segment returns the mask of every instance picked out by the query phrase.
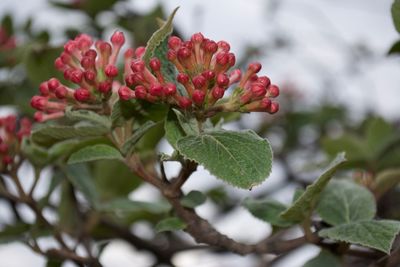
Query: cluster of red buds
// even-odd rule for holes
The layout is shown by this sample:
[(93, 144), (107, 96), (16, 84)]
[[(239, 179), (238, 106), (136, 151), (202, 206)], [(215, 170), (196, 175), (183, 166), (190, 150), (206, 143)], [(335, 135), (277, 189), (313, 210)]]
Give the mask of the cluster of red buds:
[(110, 42), (100, 41), (93, 42), (92, 38), (86, 34), (82, 34), (78, 36), (73, 40), (68, 41), (64, 46), (64, 50), (60, 56), (55, 60), (55, 66), (58, 70), (63, 72), (65, 80), (77, 85), (77, 88), (73, 88), (61, 83), (57, 78), (52, 78), (42, 83), (39, 88), (40, 94), (31, 98), (31, 106), (39, 111), (34, 116), (36, 121), (44, 121), (59, 118), (64, 116), (66, 106), (72, 106), (77, 109), (84, 109), (103, 110), (103, 105), (111, 97), (113, 89), (117, 90), (120, 84), (116, 81), (119, 71), (116, 65), (118, 56), (121, 48), (125, 42), (125, 38), (122, 32), (117, 31), (112, 36)]
[[(230, 50), (230, 45), (224, 41), (215, 42), (206, 38), (200, 33), (196, 33), (187, 41), (182, 41), (179, 37), (173, 36), (169, 38), (168, 45), (167, 59), (174, 65), (179, 72), (176, 77), (177, 84), (167, 82), (162, 72), (162, 62), (157, 58), (151, 58), (147, 67), (142, 57), (144, 51), (141, 47), (135, 54), (136, 58), (131, 58), (128, 53), (125, 66), (125, 85), (119, 89), (120, 98), (126, 100), (133, 98), (142, 99), (153, 102), (165, 102), (176, 105), (183, 109), (206, 111), (216, 105), (217, 101), (223, 98), (227, 89), (239, 82), (238, 86), (234, 90), (229, 101), (218, 106), (220, 111), (238, 111), (242, 112), (261, 111), (272, 113), (278, 112), (279, 107), (278, 103), (271, 100), (279, 95), (279, 88), (271, 83), (267, 76), (257, 76), (262, 64), (256, 63), (251, 63), (243, 76), (239, 69), (230, 70), (236, 63), (235, 55)], [(184, 88), (184, 92), (177, 90), (178, 83)]]
[[(179, 37), (173, 36), (168, 39), (168, 50), (165, 56), (175, 67), (178, 72), (174, 79), (168, 80), (163, 71), (163, 63), (159, 58), (155, 57), (146, 62), (144, 56), (147, 48), (141, 47), (127, 49), (124, 54), (124, 71), (120, 73), (116, 63), (121, 48), (125, 41), (124, 33), (116, 31), (111, 38), (111, 43), (100, 41), (94, 42), (89, 36), (82, 34), (65, 44), (63, 53), (55, 60), (55, 66), (58, 70), (63, 71), (65, 79), (77, 85), (76, 89), (68, 87), (54, 77), (40, 85), (40, 95), (34, 96), (31, 100), (31, 105), (39, 111), (35, 114), (35, 120), (44, 121), (64, 116), (65, 109), (68, 105), (78, 109), (104, 110), (104, 106), (114, 93), (118, 93), (120, 100), (140, 99), (154, 103), (165, 103), (177, 106), (183, 109), (206, 114), (214, 114), (210, 111), (268, 112), (272, 114), (278, 111), (279, 107), (278, 103), (271, 100), (279, 95), (279, 90), (277, 86), (272, 84), (267, 76), (257, 76), (261, 68), (261, 63), (251, 63), (243, 76), (239, 69), (230, 70), (235, 64), (235, 56), (230, 50), (230, 45), (224, 41), (216, 42), (206, 38), (200, 33), (194, 34), (189, 41), (182, 41)], [(225, 96), (228, 88), (234, 88), (228, 100), (218, 101)], [(119, 74), (123, 75), (124, 82), (117, 81)]]
[(22, 139), (26, 136), (29, 136), (31, 131), (31, 122), (28, 118), (23, 118), (18, 121), (15, 115), (11, 115), (4, 117), (0, 117), (0, 172), (4, 171), (7, 167), (13, 165), (15, 162), (15, 158), (19, 153)]
[(7, 33), (6, 29), (0, 26), (0, 52), (2, 52), (14, 49), (16, 46), (16, 41), (14, 36), (10, 36), (9, 33)]

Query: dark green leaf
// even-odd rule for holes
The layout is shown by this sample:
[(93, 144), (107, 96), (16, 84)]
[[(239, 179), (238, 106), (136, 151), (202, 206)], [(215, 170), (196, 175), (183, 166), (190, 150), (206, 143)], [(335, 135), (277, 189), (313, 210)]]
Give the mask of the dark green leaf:
[(125, 155), (132, 153), (134, 147), (140, 139), (142, 137), (147, 133), (147, 131), (156, 125), (157, 124), (151, 121), (147, 121), (137, 129), (135, 130), (134, 131), (130, 138), (124, 143), (122, 147), (121, 152)]
[(325, 229), (320, 231), (319, 234), (321, 237), (346, 242), (352, 244), (356, 244), (376, 249), (384, 252), (389, 254), (391, 247), (396, 236), (400, 230), (400, 222), (396, 221), (386, 220), (374, 220), (370, 221), (362, 221), (339, 225), (334, 227)]
[(46, 265), (46, 267), (61, 267), (63, 263), (63, 261), (58, 259), (48, 259)]
[(68, 164), (73, 164), (78, 163), (98, 160), (105, 159), (112, 160), (110, 159), (123, 160), (123, 158), (120, 152), (115, 148), (111, 146), (103, 144), (96, 144), (96, 145), (84, 147), (71, 155), (68, 160)]
[(330, 252), (326, 250), (321, 250), (321, 252), (314, 258), (305, 263), (303, 267), (340, 267), (342, 266), (340, 261), (339, 258), (334, 255)]
[(183, 197), (182, 198), (180, 202), (181, 202), (182, 206), (189, 208), (194, 208), (202, 204), (206, 201), (206, 197), (203, 193), (199, 191), (194, 190), (192, 191), (191, 191), (186, 195)]
[(332, 225), (335, 225), (372, 219), (375, 215), (376, 211), (376, 206), (375, 199), (371, 192), (366, 188), (346, 180), (335, 180), (330, 182), (321, 194), (316, 210), (317, 212), (324, 221)]
[(306, 188), (305, 192), (286, 210), (281, 214), (281, 217), (286, 220), (299, 222), (310, 216), (313, 209), (322, 191), (328, 183), (338, 168), (346, 161), (344, 152), (337, 155), (337, 156), (323, 172), (319, 178)]
[(280, 227), (288, 227), (294, 224), (293, 222), (287, 221), (281, 218), (280, 214), (288, 208), (285, 205), (275, 200), (271, 199), (257, 200), (253, 200), (248, 198), (244, 200), (243, 206), (249, 210), (252, 215), (272, 225)]
[(86, 198), (89, 203), (94, 207), (98, 206), (99, 196), (89, 170), (86, 165), (82, 164), (75, 164), (73, 165), (69, 165), (66, 167), (67, 173), (67, 177), (74, 187), (80, 191)]
[(241, 188), (249, 189), (263, 182), (268, 176), (271, 170), (272, 158), (272, 151), (268, 141), (258, 136), (251, 130), (239, 132), (229, 131), (223, 131), (205, 132), (195, 136), (187, 136), (181, 139), (177, 143), (177, 147), (180, 153), (189, 159), (201, 164), (214, 175), (228, 183)]
[(66, 117), (74, 121), (81, 121), (86, 120), (92, 122), (93, 124), (102, 126), (106, 129), (110, 129), (111, 127), (111, 121), (108, 117), (101, 115), (89, 110), (72, 110), (71, 108), (67, 108), (65, 113)]
[(22, 223), (18, 223), (13, 225), (9, 225), (3, 228), (0, 232), (0, 244), (5, 244), (10, 243), (14, 241), (20, 241), (24, 240), (27, 236), (26, 236), (30, 228), (29, 224)]
[(175, 112), (174, 113), (172, 109), (168, 112), (168, 114), (165, 120), (164, 126), (165, 132), (165, 136), (169, 143), (175, 148), (176, 148), (176, 142), (180, 139), (185, 136), (185, 133), (181, 127), (178, 120), (176, 115)]
[(379, 118), (373, 118), (368, 121), (366, 127), (366, 143), (370, 151), (374, 156), (382, 150), (382, 148), (386, 147), (386, 144), (392, 140), (396, 135), (394, 130), (392, 126), (383, 119), (378, 117)]
[(382, 196), (384, 194), (388, 191), (396, 186), (400, 181), (400, 169), (388, 169), (378, 173), (378, 174), (375, 179), (374, 187), (373, 188), (374, 194), (378, 197)]
[(388, 53), (388, 55), (396, 54), (396, 55), (400, 54), (400, 40), (398, 41), (396, 41), (389, 50)]
[(125, 198), (118, 198), (105, 203), (101, 204), (100, 210), (106, 212), (129, 213), (140, 212), (144, 211), (156, 214), (161, 214), (166, 213), (170, 210), (170, 206), (165, 202), (158, 202), (150, 203), (152, 202), (133, 201), (129, 199)]
[(171, 218), (167, 218), (161, 221), (155, 226), (155, 230), (159, 233), (160, 232), (168, 231), (181, 230), (185, 228), (186, 226), (186, 224), (180, 219), (176, 217), (169, 217)]
[(391, 12), (395, 28), (400, 34), (400, 0), (395, 0), (393, 4), (392, 3)]

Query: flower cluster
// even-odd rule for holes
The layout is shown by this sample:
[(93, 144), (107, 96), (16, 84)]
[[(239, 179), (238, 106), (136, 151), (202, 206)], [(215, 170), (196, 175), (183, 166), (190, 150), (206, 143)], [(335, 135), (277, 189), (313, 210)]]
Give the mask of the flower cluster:
[(13, 115), (10, 115), (5, 117), (0, 117), (0, 172), (4, 170), (9, 166), (15, 163), (15, 156), (19, 153), (20, 149), (20, 145), (22, 140), (24, 136), (29, 136), (31, 131), (31, 122), (28, 118), (23, 118), (17, 122), (17, 118)]
[[(272, 84), (267, 76), (257, 76), (262, 64), (256, 63), (250, 64), (247, 70), (243, 75), (239, 69), (230, 70), (235, 64), (235, 56), (230, 50), (230, 45), (224, 41), (215, 42), (206, 38), (200, 33), (196, 33), (187, 41), (182, 41), (179, 37), (173, 36), (168, 39), (168, 50), (166, 57), (177, 69), (176, 83), (167, 82), (162, 72), (162, 64), (159, 58), (151, 58), (148, 67), (142, 57), (144, 51), (136, 52), (136, 58), (128, 58), (125, 67), (125, 85), (119, 89), (120, 98), (125, 100), (133, 98), (143, 99), (153, 102), (165, 102), (176, 105), (183, 109), (190, 109), (204, 111), (213, 107), (217, 101), (223, 98), (227, 89), (238, 83), (229, 101), (217, 107), (222, 111), (239, 111), (243, 112), (258, 111), (273, 113), (277, 112), (279, 108), (278, 103), (271, 100), (279, 95), (279, 90), (277, 86)], [(177, 90), (177, 86), (184, 87), (184, 92)]]
[[(35, 120), (44, 121), (64, 116), (65, 109), (68, 105), (78, 109), (88, 109), (104, 111), (106, 105), (111, 105), (108, 100), (117, 92), (121, 100), (139, 99), (155, 103), (165, 103), (177, 106), (182, 109), (190, 110), (196, 113), (213, 114), (208, 111), (231, 111), (250, 112), (254, 111), (267, 112), (272, 114), (278, 111), (279, 107), (278, 103), (271, 100), (279, 95), (279, 90), (277, 86), (272, 84), (267, 76), (257, 76), (261, 68), (261, 63), (251, 63), (243, 75), (239, 69), (230, 70), (235, 64), (235, 56), (230, 50), (230, 45), (224, 41), (216, 42), (206, 38), (200, 33), (194, 34), (189, 41), (183, 41), (175, 36), (171, 36), (168, 41), (168, 50), (164, 57), (169, 61), (163, 61), (156, 57), (145, 59), (146, 48), (140, 47), (134, 49), (130, 48), (125, 51), (123, 73), (121, 73), (116, 64), (121, 48), (125, 41), (124, 33), (116, 31), (111, 38), (111, 42), (99, 41), (94, 42), (89, 36), (82, 34), (65, 44), (63, 53), (55, 60), (55, 67), (63, 73), (65, 79), (77, 85), (76, 89), (68, 87), (54, 77), (40, 85), (40, 95), (34, 96), (31, 100), (31, 105), (39, 111), (35, 114)], [(228, 88), (234, 88), (229, 98), (220, 101), (227, 93)], [(177, 70), (176, 77), (171, 77), (171, 65)], [(120, 74), (124, 77), (122, 82), (117, 79)], [(165, 68), (169, 69), (169, 76), (165, 72)]]
[(73, 40), (68, 41), (64, 46), (64, 50), (60, 56), (55, 61), (55, 66), (58, 70), (62, 71), (66, 80), (77, 85), (77, 88), (73, 88), (61, 83), (57, 78), (52, 78), (42, 83), (39, 88), (41, 95), (34, 96), (31, 100), (31, 106), (39, 111), (35, 113), (35, 121), (45, 121), (51, 119), (55, 119), (63, 116), (66, 106), (71, 105), (75, 108), (102, 110), (103, 106), (112, 95), (113, 87), (120, 85), (114, 81), (120, 72), (116, 65), (118, 56), (125, 41), (124, 33), (116, 31), (111, 38), (111, 42), (99, 41), (93, 42), (92, 38), (86, 34), (82, 34), (78, 36)]

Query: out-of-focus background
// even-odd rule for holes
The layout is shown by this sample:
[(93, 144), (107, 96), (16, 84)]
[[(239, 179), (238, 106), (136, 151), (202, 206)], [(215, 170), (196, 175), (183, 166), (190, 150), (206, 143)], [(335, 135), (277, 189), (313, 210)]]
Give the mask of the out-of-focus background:
[[(183, 188), (188, 191), (194, 189), (208, 191), (217, 198), (220, 188), (224, 188), (223, 202), (216, 203), (210, 201), (197, 209), (200, 215), (208, 219), (222, 232), (242, 242), (257, 242), (272, 230), (268, 225), (252, 217), (240, 204), (245, 197), (270, 196), (287, 203), (296, 187), (310, 181), (309, 175), (295, 175), (300, 172), (306, 173), (312, 162), (325, 158), (320, 146), (321, 138), (334, 138), (349, 130), (362, 134), (362, 126), (369, 117), (378, 116), (396, 125), (400, 116), (400, 61), (398, 56), (387, 53), (399, 36), (394, 27), (390, 13), (391, 0), (253, 0), (249, 1), (233, 0), (203, 0), (181, 1), (129, 0), (125, 1), (111, 0), (64, 0), (0, 0), (0, 18), (15, 40), (12, 53), (5, 49), (0, 50), (0, 112), (4, 114), (12, 112), (17, 108), (25, 114), (33, 114), (28, 104), (31, 96), (36, 93), (40, 82), (49, 78), (55, 73), (53, 62), (66, 40), (81, 31), (106, 40), (117, 28), (129, 35), (129, 46), (143, 45), (157, 27), (155, 18), (167, 16), (176, 6), (181, 6), (174, 20), (175, 32), (188, 39), (193, 33), (201, 32), (210, 39), (228, 41), (242, 66), (250, 61), (260, 61), (263, 65), (263, 70), (282, 90), (280, 115), (273, 122), (268, 116), (257, 114), (245, 115), (238, 121), (230, 123), (227, 127), (242, 128), (253, 128), (271, 140), (276, 156), (271, 177), (266, 182), (250, 191), (228, 188), (206, 172), (200, 170)], [(255, 256), (242, 257), (230, 254), (213, 254), (198, 250), (181, 253), (174, 258), (175, 266), (260, 266), (260, 259)], [(117, 240), (110, 243), (102, 254), (101, 261), (106, 267), (152, 266), (154, 259), (150, 254), (137, 251), (122, 241)], [(5, 243), (0, 245), (0, 267), (44, 266), (45, 260), (20, 243)], [(319, 253), (317, 248), (309, 246), (296, 251), (280, 261), (276, 266), (300, 267), (310, 258)], [(158, 195), (150, 186), (143, 185), (129, 195), (133, 200), (151, 200)], [(153, 235), (147, 223), (136, 223), (131, 230), (143, 236)], [(0, 223), (8, 222), (10, 214), (5, 203), (0, 202)], [(172, 151), (166, 142), (161, 140), (159, 147), (161, 151)], [(167, 174), (173, 174), (177, 167), (171, 164), (167, 166)], [(323, 150), (329, 153), (329, 144)]]

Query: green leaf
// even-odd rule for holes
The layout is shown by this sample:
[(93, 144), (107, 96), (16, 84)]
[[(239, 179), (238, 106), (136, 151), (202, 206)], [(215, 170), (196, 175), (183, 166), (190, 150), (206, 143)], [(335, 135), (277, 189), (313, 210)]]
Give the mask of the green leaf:
[(177, 116), (173, 110), (171, 109), (168, 113), (164, 123), (165, 136), (168, 141), (171, 145), (173, 147), (176, 149), (176, 143), (177, 141), (185, 136), (185, 133), (181, 127), (177, 118)]
[(90, 204), (94, 207), (98, 206), (99, 196), (89, 170), (86, 165), (82, 164), (75, 164), (66, 166), (67, 176), (68, 180), (72, 183), (72, 185), (82, 193)]
[(395, 42), (391, 47), (388, 52), (388, 55), (396, 54), (400, 54), (400, 40), (399, 40)]
[(160, 214), (167, 213), (171, 208), (169, 204), (165, 202), (153, 202), (133, 201), (127, 198), (118, 198), (102, 204), (101, 203), (100, 210), (106, 212), (129, 213), (140, 212), (144, 211), (156, 214)]
[(184, 114), (180, 112), (180, 111), (176, 109), (172, 109), (176, 115), (177, 118), (179, 123), (186, 135), (197, 135), (200, 133), (198, 123), (196, 119), (197, 118), (192, 117), (188, 114)]
[(395, 0), (393, 4), (392, 3), (391, 12), (395, 28), (400, 34), (400, 0)]
[(381, 118), (377, 117), (378, 118), (372, 118), (368, 120), (366, 127), (366, 143), (370, 151), (374, 156), (384, 148), (388, 142), (390, 142), (396, 135), (394, 130), (392, 126), (387, 122)]
[(243, 201), (243, 206), (249, 210), (252, 215), (272, 225), (280, 227), (288, 227), (294, 224), (293, 222), (287, 221), (281, 218), (280, 214), (288, 208), (283, 204), (278, 201), (271, 199), (257, 200), (253, 200), (248, 198)]
[(96, 144), (96, 145), (84, 147), (71, 155), (68, 160), (68, 164), (72, 164), (77, 163), (92, 161), (104, 159), (108, 159), (108, 160), (112, 159), (123, 160), (123, 158), (120, 152), (115, 148), (111, 146), (103, 144)]
[(258, 136), (252, 130), (238, 132), (230, 131), (223, 131), (205, 132), (195, 136), (187, 136), (177, 141), (177, 148), (179, 152), (187, 158), (201, 164), (208, 170), (217, 177), (232, 185), (242, 188), (249, 189), (263, 182), (270, 174), (272, 161), (272, 151), (268, 141)]
[(341, 267), (342, 265), (338, 257), (337, 257), (330, 252), (326, 250), (321, 250), (321, 252), (314, 258), (310, 260), (303, 265), (303, 267)]
[(101, 196), (101, 198), (106, 200), (111, 199), (117, 197), (124, 197), (141, 185), (142, 181), (140, 178), (130, 171), (130, 169), (122, 162), (118, 160), (99, 160), (101, 161), (92, 162), (92, 174), (97, 190)]
[(161, 232), (168, 231), (181, 230), (185, 228), (186, 228), (186, 224), (180, 219), (176, 217), (171, 217), (163, 220), (156, 224), (155, 228), (156, 232), (160, 233)]
[(28, 157), (31, 162), (31, 163), (35, 164), (39, 166), (43, 166), (47, 164), (50, 160), (49, 154), (47, 150), (44, 148), (31, 141), (32, 138), (23, 138), (21, 147), (23, 152), (26, 157)]
[(367, 160), (367, 159), (370, 154), (364, 140), (360, 137), (348, 134), (347, 134), (335, 139), (323, 139), (322, 144), (323, 148), (328, 154), (332, 156), (343, 151), (346, 153), (346, 158), (350, 161), (363, 161)]
[(5, 226), (0, 232), (0, 244), (6, 244), (15, 241), (20, 241), (24, 240), (27, 236), (26, 235), (30, 228), (30, 224), (20, 223), (16, 223), (16, 224)]
[(110, 131), (101, 126), (88, 123), (78, 123), (73, 126), (51, 125), (44, 125), (39, 128), (32, 131), (32, 140), (38, 144), (47, 146), (58, 142), (62, 140), (81, 137), (95, 137), (102, 136)]
[(322, 230), (319, 232), (319, 236), (330, 239), (355, 244), (361, 245), (367, 247), (373, 248), (384, 252), (388, 254), (390, 253), (390, 249), (397, 234), (400, 230), (400, 222), (396, 221), (388, 220), (373, 220), (371, 221), (362, 221), (339, 225), (334, 227)]
[(336, 225), (372, 219), (375, 215), (376, 211), (376, 204), (375, 199), (371, 192), (366, 188), (349, 181), (343, 180), (335, 180), (330, 182), (321, 194), (319, 202), (316, 209), (317, 212), (324, 221), (332, 225)]
[(190, 191), (187, 195), (183, 196), (181, 200), (180, 201), (182, 205), (183, 206), (189, 208), (194, 208), (202, 204), (206, 201), (206, 197), (203, 193), (199, 191), (193, 190), (194, 191)]
[(391, 189), (395, 187), (400, 181), (400, 168), (395, 168), (397, 169), (388, 169), (381, 172), (376, 176), (375, 181), (373, 188), (373, 193), (374, 191), (375, 196), (379, 198), (381, 196)]
[(344, 152), (337, 155), (337, 156), (323, 172), (319, 178), (306, 188), (305, 192), (287, 209), (282, 213), (281, 212), (281, 217), (286, 220), (298, 222), (302, 221), (310, 215), (322, 191), (328, 183), (338, 168), (346, 161)]
[(79, 121), (86, 120), (92, 122), (96, 125), (98, 125), (102, 126), (106, 129), (110, 129), (111, 127), (111, 121), (108, 117), (101, 115), (89, 110), (72, 110), (71, 108), (67, 108), (65, 113), (66, 117), (74, 121)]
[(123, 144), (121, 151), (124, 155), (130, 154), (133, 151), (134, 147), (140, 139), (142, 137), (147, 133), (147, 131), (156, 125), (157, 124), (151, 121), (147, 121), (137, 129), (135, 130), (134, 131), (130, 138)]

